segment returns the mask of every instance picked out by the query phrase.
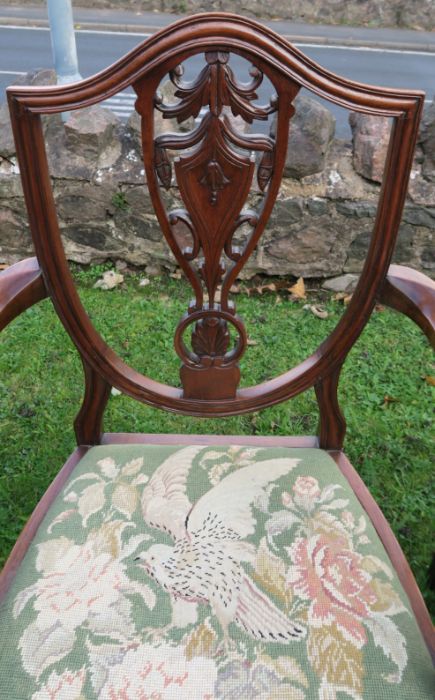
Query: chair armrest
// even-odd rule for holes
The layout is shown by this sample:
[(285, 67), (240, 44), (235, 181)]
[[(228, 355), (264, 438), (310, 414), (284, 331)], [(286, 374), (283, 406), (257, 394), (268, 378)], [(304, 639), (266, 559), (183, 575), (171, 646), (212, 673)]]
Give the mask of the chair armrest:
[(11, 266), (0, 273), (0, 331), (17, 316), (22, 312), (48, 295), (39, 265), (37, 260), (34, 256), (33, 258), (28, 258)]
[(378, 301), (408, 316), (419, 326), (428, 338), (431, 344), (435, 349), (435, 282), (422, 273), (405, 266), (397, 265), (391, 265), (383, 286), (378, 295)]

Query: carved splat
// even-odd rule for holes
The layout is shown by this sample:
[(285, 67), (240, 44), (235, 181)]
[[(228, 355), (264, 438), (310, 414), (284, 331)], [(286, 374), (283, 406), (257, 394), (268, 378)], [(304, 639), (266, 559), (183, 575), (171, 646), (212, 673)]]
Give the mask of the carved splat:
[[(148, 181), (154, 183), (154, 202), (161, 225), (170, 246), (192, 285), (195, 297), (176, 331), (175, 347), (182, 361), (181, 376), (185, 398), (207, 398), (212, 383), (215, 398), (234, 398), (240, 377), (237, 362), (246, 347), (246, 332), (229, 298), (229, 289), (236, 276), (254, 249), (267, 221), (277, 194), (285, 158), (289, 119), (294, 111), (291, 103), (300, 88), (289, 80), (283, 93), (271, 97), (270, 105), (260, 106), (254, 103), (264, 74), (258, 67), (252, 66), (249, 83), (239, 83), (229, 64), (229, 54), (223, 50), (205, 53), (205, 64), (196, 79), (190, 82), (183, 81), (183, 69), (179, 65), (168, 74), (175, 88), (174, 96), (179, 101), (167, 105), (159, 93), (155, 92), (151, 105), (147, 86), (135, 85), (138, 98), (136, 108), (150, 124), (152, 107), (160, 111), (164, 118), (182, 122), (191, 117), (201, 117), (199, 124), (189, 133), (165, 133), (154, 139), (152, 159), (145, 161)], [(249, 125), (258, 120), (266, 121), (273, 112), (279, 112), (276, 136), (240, 132), (234, 126), (229, 114), (240, 117)], [(166, 212), (157, 182), (167, 190), (176, 186), (185, 207)], [(265, 196), (258, 212), (243, 208), (253, 188)], [(239, 227), (247, 224), (250, 228), (250, 235), (244, 247), (233, 246), (233, 238)], [(176, 228), (181, 222), (192, 236), (192, 245), (182, 247), (177, 243)], [(143, 127), (144, 153), (152, 143), (148, 128)], [(234, 327), (236, 334), (235, 346), (231, 348), (229, 324)], [(189, 350), (184, 339), (188, 328), (191, 334)], [(221, 389), (216, 397), (217, 383)], [(271, 70), (269, 76), (273, 80), (274, 76)]]

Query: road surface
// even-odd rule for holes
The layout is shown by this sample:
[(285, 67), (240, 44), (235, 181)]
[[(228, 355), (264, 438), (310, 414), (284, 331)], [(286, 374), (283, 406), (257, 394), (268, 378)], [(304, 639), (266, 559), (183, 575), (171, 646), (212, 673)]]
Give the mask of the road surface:
[[(397, 30), (369, 30), (338, 27), (321, 28), (311, 25), (292, 25), (284, 22), (268, 23), (282, 34), (296, 39), (295, 44), (313, 59), (332, 71), (358, 81), (385, 86), (424, 89), (430, 100), (435, 92), (435, 35)], [(81, 10), (87, 29), (77, 28), (76, 33), (80, 70), (83, 77), (88, 76), (115, 61), (146, 38), (150, 32), (169, 22), (174, 17), (149, 13), (146, 17), (125, 13), (129, 21), (120, 24), (120, 14), (107, 11), (98, 13), (99, 24), (95, 26), (96, 12)], [(0, 28), (0, 99), (4, 99), (4, 89), (20, 75), (31, 69), (52, 66), (49, 27), (39, 26), (19, 26), (12, 24), (2, 24)], [(113, 98), (106, 104), (122, 118), (126, 118), (133, 111), (134, 93), (130, 90)], [(329, 104), (337, 119), (337, 136), (344, 137), (349, 135), (347, 111)], [(193, 77), (200, 68), (203, 58), (199, 56), (191, 59), (187, 69), (187, 77)], [(267, 102), (272, 89), (265, 80), (259, 96), (261, 102)], [(234, 67), (243, 73), (242, 59), (236, 59)], [(20, 8), (13, 8), (14, 13), (3, 21), (13, 21)], [(20, 12), (28, 17), (30, 8), (25, 8)], [(0, 7), (0, 18), (4, 17), (6, 8)], [(29, 20), (42, 22), (40, 9), (39, 16)], [(119, 26), (135, 31), (118, 31)], [(357, 44), (365, 41), (366, 47)], [(319, 45), (319, 41), (329, 41)]]

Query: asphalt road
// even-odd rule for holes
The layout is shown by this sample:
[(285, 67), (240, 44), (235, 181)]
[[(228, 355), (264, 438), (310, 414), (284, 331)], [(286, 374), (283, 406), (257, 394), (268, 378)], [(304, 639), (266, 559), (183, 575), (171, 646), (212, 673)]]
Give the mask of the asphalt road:
[[(298, 41), (297, 45), (309, 56), (330, 70), (358, 81), (385, 86), (424, 89), (430, 100), (435, 92), (435, 52), (414, 49), (384, 48), (337, 44), (321, 45), (315, 44), (316, 37), (311, 37), (313, 41)], [(4, 99), (4, 90), (19, 75), (31, 69), (52, 66), (52, 61), (49, 30), (43, 27), (20, 27), (5, 25), (0, 27), (0, 95)], [(139, 31), (131, 33), (110, 30), (77, 29), (76, 35), (81, 75), (85, 77), (109, 65), (146, 38), (147, 34)], [(112, 99), (109, 106), (124, 118), (132, 111), (134, 98), (131, 92)], [(349, 130), (346, 110), (330, 105), (337, 119), (337, 136), (344, 137), (348, 135)], [(191, 58), (186, 77), (192, 77), (197, 73), (203, 57)], [(272, 88), (265, 81), (259, 96), (261, 102), (267, 102)], [(233, 67), (243, 73), (242, 59), (237, 59)], [(340, 42), (340, 36), (335, 31), (335, 41)], [(280, 23), (283, 34), (286, 29), (285, 24)], [(165, 23), (170, 19), (165, 17)]]

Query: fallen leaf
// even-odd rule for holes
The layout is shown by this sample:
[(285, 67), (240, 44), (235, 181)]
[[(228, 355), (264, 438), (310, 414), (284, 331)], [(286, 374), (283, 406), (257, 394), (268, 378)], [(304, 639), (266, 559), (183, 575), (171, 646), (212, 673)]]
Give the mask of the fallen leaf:
[(279, 290), (277, 286), (274, 282), (266, 285), (258, 285), (254, 287), (247, 288), (247, 292), (248, 296), (255, 294), (261, 295), (266, 291), (273, 292), (271, 293), (275, 293)]
[[(318, 306), (312, 305), (307, 305), (310, 312), (318, 318), (320, 319), (324, 319), (328, 318), (329, 315), (327, 311)], [(306, 308), (305, 305), (304, 308)]]
[(117, 396), (122, 394), (123, 393), (114, 387), (112, 387), (111, 390), (111, 395), (113, 396)]
[(275, 301), (275, 305), (276, 303), (277, 305), (282, 303), (282, 297), (278, 295), (277, 296)]
[(385, 395), (384, 398), (384, 403), (390, 403), (399, 402), (399, 399), (396, 398), (389, 395)]
[(375, 312), (384, 312), (386, 307), (380, 304), (376, 304), (375, 307)]
[(124, 280), (124, 276), (112, 270), (107, 270), (109, 271), (104, 272), (102, 278), (97, 281), (94, 285), (94, 288), (100, 288), (103, 290), (108, 290), (112, 289), (121, 284)]
[(353, 294), (349, 294), (347, 295), (346, 295), (343, 301), (344, 305), (348, 305), (352, 299)]
[(346, 292), (339, 292), (335, 294), (334, 293), (333, 300), (338, 301), (344, 301), (348, 295)]
[(237, 294), (239, 294), (241, 291), (240, 285), (232, 285), (230, 288), (230, 293)]
[(182, 274), (180, 269), (177, 269), (174, 273), (170, 273), (170, 275), (169, 275), (172, 279), (176, 279), (178, 280), (182, 278)]
[(304, 281), (302, 277), (300, 277), (294, 285), (288, 288), (288, 291), (295, 297), (299, 299), (305, 299), (306, 297), (306, 291)]
[(150, 284), (150, 280), (147, 278), (142, 278), (141, 280), (140, 278), (139, 285), (140, 287), (144, 287)]
[(248, 338), (247, 342), (247, 346), (257, 346), (258, 344), (258, 342), (252, 339)]
[(277, 285), (273, 283), (270, 284), (262, 286), (262, 291), (269, 291), (273, 293), (275, 293), (277, 290)]
[(423, 377), (425, 378), (424, 379), (429, 385), (434, 386), (435, 386), (435, 376), (427, 375)]
[(383, 404), (384, 406), (389, 404), (391, 403), (395, 403), (400, 402), (399, 399), (396, 398), (389, 395), (385, 395), (383, 399)]

